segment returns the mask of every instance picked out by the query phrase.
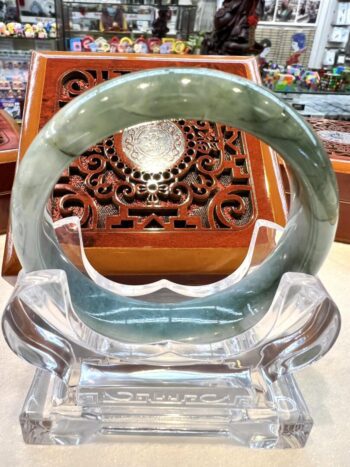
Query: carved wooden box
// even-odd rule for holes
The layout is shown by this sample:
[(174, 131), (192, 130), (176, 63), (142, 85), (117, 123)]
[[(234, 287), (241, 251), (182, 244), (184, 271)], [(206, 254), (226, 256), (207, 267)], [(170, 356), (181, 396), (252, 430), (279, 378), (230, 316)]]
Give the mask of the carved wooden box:
[(309, 118), (309, 122), (322, 141), (326, 150), (330, 157), (333, 168), (336, 174), (339, 188), (340, 208), (340, 214), (338, 227), (336, 236), (336, 240), (343, 242), (350, 243), (350, 121), (344, 121), (325, 119)]
[(0, 110), (0, 233), (5, 233), (8, 223), (9, 207), (11, 192), (15, 171), (15, 163), (18, 155), (19, 135), (19, 129), (17, 123), (4, 110)]
[[(255, 138), (236, 129), (227, 127), (217, 122), (179, 121), (155, 122), (130, 128), (109, 137), (84, 153), (63, 173), (54, 190), (51, 206), (54, 221), (74, 213), (81, 218), (86, 253), (94, 267), (104, 274), (115, 277), (130, 275), (136, 282), (143, 274), (173, 278), (195, 275), (194, 282), (200, 282), (204, 276), (227, 274), (236, 268), (246, 254), (256, 219), (261, 218), (284, 224), (285, 220), (285, 207), (278, 166), (273, 151)], [(175, 56), (50, 53), (37, 53), (33, 56), (19, 156), (21, 158), (37, 133), (58, 110), (83, 92), (102, 82), (131, 72), (158, 67), (188, 66), (213, 68), (242, 76), (259, 83), (259, 74), (255, 59), (240, 57)], [(2, 273), (8, 277), (17, 273), (18, 266), (9, 237)]]

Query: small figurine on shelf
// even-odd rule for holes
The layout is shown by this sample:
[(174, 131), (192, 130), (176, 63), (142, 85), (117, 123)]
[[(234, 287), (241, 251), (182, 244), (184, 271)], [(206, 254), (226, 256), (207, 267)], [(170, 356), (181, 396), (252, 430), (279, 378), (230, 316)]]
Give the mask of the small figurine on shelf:
[(194, 34), (189, 36), (187, 43), (188, 49), (189, 47), (189, 52), (193, 53), (194, 54), (200, 54), (201, 46), (203, 39), (203, 35), (198, 34)]
[(153, 37), (148, 40), (148, 46), (151, 53), (160, 53), (160, 47), (162, 43), (160, 39), (155, 37)]
[(308, 90), (317, 91), (320, 83), (320, 77), (318, 71), (306, 70), (304, 74), (303, 75), (303, 80)]
[(301, 89), (305, 83), (304, 84), (305, 69), (300, 65), (288, 65), (284, 70), (287, 75), (291, 75), (293, 76), (295, 80), (293, 84), (297, 91), (300, 87)]
[(149, 52), (149, 48), (147, 42), (143, 36), (142, 36), (136, 40), (134, 46), (134, 52), (137, 53), (146, 54)]
[(32, 24), (32, 27), (35, 39), (37, 37), (38, 29), (38, 28), (37, 24), (33, 23), (35, 24)]
[(37, 25), (37, 37), (40, 39), (47, 39), (48, 35), (43, 23), (42, 22), (38, 22)]
[(108, 6), (110, 7), (103, 7), (102, 10), (101, 18), (100, 23), (100, 30), (101, 32), (105, 31), (109, 31), (113, 30), (113, 26), (115, 11), (113, 6)]
[(7, 27), (8, 35), (10, 36), (14, 36), (15, 34), (15, 23), (13, 22), (9, 22), (11, 23), (7, 23)]
[(69, 41), (70, 47), (70, 51), (75, 52), (81, 52), (82, 50), (82, 43), (80, 39), (78, 38), (71, 38)]
[(167, 27), (167, 23), (171, 18), (171, 10), (167, 7), (163, 7), (158, 10), (158, 17), (152, 24), (152, 34), (153, 36), (161, 39), (164, 38), (169, 31), (169, 28)]
[(281, 74), (277, 82), (276, 82), (274, 90), (276, 91), (287, 92), (294, 91), (295, 89), (295, 82), (296, 80), (294, 76), (289, 74)]
[(49, 21), (45, 23), (45, 29), (47, 33), (47, 37), (52, 38), (52, 39), (57, 37), (56, 24), (56, 22), (54, 21)]
[(44, 23), (44, 27), (46, 31), (48, 38), (50, 35), (50, 31), (52, 26), (52, 22), (48, 21)]
[(303, 74), (303, 67), (299, 66), (301, 65), (297, 65), (291, 66), (293, 65), (288, 65), (286, 69), (287, 73), (292, 75), (296, 77), (295, 78), (300, 80)]
[(5, 23), (4, 22), (0, 22), (0, 37), (5, 37), (9, 35), (9, 33)]
[(94, 42), (96, 41), (92, 42), (89, 45), (89, 52), (98, 52), (96, 43)]
[(262, 77), (263, 83), (268, 89), (273, 90), (281, 75), (281, 70), (277, 64), (273, 63), (270, 62), (267, 67), (263, 69), (263, 72)]
[(333, 68), (333, 72), (335, 75), (339, 75), (343, 74), (346, 69), (346, 67), (344, 66), (338, 66)]
[(20, 23), (15, 23), (14, 30), (16, 37), (24, 37), (24, 32), (23, 25)]
[(82, 49), (85, 51), (89, 52), (91, 51), (91, 47), (90, 47), (94, 42), (94, 38), (91, 36), (86, 36), (82, 39), (81, 44), (82, 42)]
[(111, 5), (106, 7), (103, 7), (102, 12), (100, 24), (100, 32), (107, 31), (120, 31), (127, 30), (127, 24), (124, 15), (123, 5)]
[(50, 33), (49, 32), (49, 37), (52, 39), (56, 39), (57, 37), (57, 27), (56, 22), (53, 22), (51, 26)]
[(27, 38), (34, 38), (35, 36), (34, 30), (31, 24), (27, 23), (24, 27), (24, 36)]
[(100, 37), (95, 40), (96, 51), (99, 52), (109, 52), (110, 50), (110, 45), (107, 40), (103, 37)]
[(123, 37), (120, 41), (118, 47), (118, 52), (121, 53), (133, 53), (133, 46), (134, 44), (131, 38), (127, 37)]
[(265, 38), (260, 43), (263, 48), (262, 52), (260, 54), (258, 59), (259, 61), (259, 67), (261, 71), (268, 65), (267, 57), (271, 50), (272, 44), (270, 39), (266, 38)]
[(2, 97), (6, 97), (9, 96), (9, 92), (11, 89), (11, 85), (9, 81), (4, 77), (0, 76), (0, 93)]
[(262, 46), (255, 41), (255, 30), (259, 20), (263, 16), (264, 10), (264, 0), (224, 0), (221, 8), (216, 12), (214, 20), (214, 31), (206, 34), (202, 44), (202, 54), (239, 55), (256, 54), (262, 52)]
[(189, 48), (184, 41), (181, 41), (179, 40), (175, 42), (173, 48), (173, 52), (177, 54), (186, 54), (189, 50)]
[(116, 53), (118, 52), (119, 38), (116, 36), (114, 36), (110, 41), (110, 52), (112, 53)]
[(160, 54), (169, 54), (173, 53), (174, 49), (175, 42), (174, 39), (163, 39), (162, 43), (159, 50)]
[(22, 75), (17, 74), (13, 77), (12, 82), (12, 86), (13, 90), (17, 92), (17, 94), (18, 94), (25, 90), (25, 84), (21, 76)]

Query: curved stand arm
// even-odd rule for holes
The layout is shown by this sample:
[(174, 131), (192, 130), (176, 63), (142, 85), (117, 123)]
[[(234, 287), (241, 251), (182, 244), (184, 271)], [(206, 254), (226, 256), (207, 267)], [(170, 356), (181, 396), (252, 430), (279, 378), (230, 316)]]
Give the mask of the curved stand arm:
[(284, 275), (262, 327), (253, 327), (248, 333), (208, 346), (199, 345), (185, 346), (180, 342), (167, 342), (156, 345), (131, 345), (110, 341), (103, 336), (96, 335), (80, 321), (71, 306), (67, 278), (63, 271), (49, 270), (26, 274), (21, 273), (16, 287), (4, 313), (3, 320), (3, 331), (8, 344), (15, 353), (37, 367), (47, 370), (55, 374), (67, 384), (72, 369), (88, 359), (117, 363), (140, 364), (167, 366), (172, 363), (178, 366), (205, 363), (219, 363), (228, 364), (233, 370), (262, 369), (268, 379), (272, 381), (284, 374), (292, 372), (304, 367), (326, 354), (335, 341), (340, 329), (340, 318), (339, 311), (318, 279), (304, 274), (296, 273), (288, 273)]

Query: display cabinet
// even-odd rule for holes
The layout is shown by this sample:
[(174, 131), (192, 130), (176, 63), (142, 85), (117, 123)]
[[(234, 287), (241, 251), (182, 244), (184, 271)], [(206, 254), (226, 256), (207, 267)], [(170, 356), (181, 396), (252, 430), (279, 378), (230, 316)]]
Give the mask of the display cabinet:
[(10, 51), (0, 50), (0, 108), (4, 110), (17, 121), (21, 120), (27, 83), (28, 77), (28, 71), (30, 56), (30, 51)]
[(112, 1), (105, 2), (73, 1), (63, 0), (63, 13), (65, 28), (64, 32), (68, 51), (69, 47), (69, 41), (73, 38), (88, 36), (96, 37), (101, 36), (109, 39), (115, 36), (124, 37), (122, 36), (137, 37), (144, 35), (151, 37), (154, 22), (158, 16), (160, 10), (167, 12), (166, 25), (168, 29), (166, 36), (187, 39), (194, 29), (196, 5), (192, 5), (191, 1), (186, 4), (182, 4), (181, 0), (175, 0), (166, 4), (159, 0), (133, 0), (120, 2)]
[(0, 108), (5, 110), (19, 122), (21, 121), (28, 76), (28, 68), (32, 51), (51, 51), (63, 49), (62, 32), (61, 0), (55, 0), (40, 2), (33, 0), (27, 0), (19, 2), (15, 0), (1, 2), (0, 17)]

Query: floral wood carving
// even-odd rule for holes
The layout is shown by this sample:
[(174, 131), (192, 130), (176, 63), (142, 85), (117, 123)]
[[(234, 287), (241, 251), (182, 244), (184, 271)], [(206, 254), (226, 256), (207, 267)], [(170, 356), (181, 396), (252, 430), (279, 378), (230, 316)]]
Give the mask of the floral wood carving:
[(19, 131), (17, 125), (13, 119), (4, 111), (0, 111), (0, 151), (12, 150), (13, 149), (17, 150), (19, 143)]
[[(150, 230), (175, 231), (180, 229), (207, 230), (242, 230), (255, 219), (255, 201), (250, 172), (249, 160), (243, 136), (240, 131), (216, 123), (180, 120), (157, 122), (137, 126), (112, 136), (92, 147), (77, 159), (62, 176), (55, 188), (52, 201), (52, 212), (54, 220), (71, 215), (78, 215), (85, 230), (136, 230), (146, 232)], [(60, 108), (78, 95), (102, 81), (111, 78), (110, 72), (72, 71), (64, 75), (59, 83), (57, 104)], [(162, 156), (157, 159), (157, 152)], [(116, 72), (113, 77), (121, 74)]]
[(3, 131), (0, 130), (0, 149), (2, 145), (3, 146), (8, 143), (8, 139), (6, 135)]
[(350, 122), (337, 120), (323, 119), (309, 118), (308, 121), (321, 139), (324, 146), (330, 157), (336, 157), (349, 159), (350, 153)]

